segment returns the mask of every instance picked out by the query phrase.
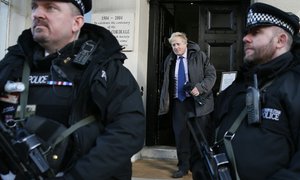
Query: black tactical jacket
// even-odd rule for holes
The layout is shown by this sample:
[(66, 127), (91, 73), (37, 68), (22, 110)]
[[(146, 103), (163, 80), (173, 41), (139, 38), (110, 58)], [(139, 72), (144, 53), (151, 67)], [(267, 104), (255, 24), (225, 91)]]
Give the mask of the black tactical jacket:
[[(6, 56), (0, 63), (0, 92), (3, 92), (3, 87), (7, 80), (21, 81), (23, 62), (28, 61), (31, 68), (28, 104), (36, 105), (36, 115), (52, 119), (62, 123), (68, 126), (90, 115), (97, 116), (97, 121), (81, 128), (72, 135), (72, 142), (69, 149), (71, 156), (66, 157), (67, 161), (64, 167), (66, 179), (92, 179), (96, 180), (112, 179), (120, 174), (131, 174), (131, 157), (143, 147), (145, 132), (145, 121), (143, 105), (138, 84), (128, 69), (123, 66), (123, 62), (127, 57), (121, 52), (121, 48), (115, 37), (107, 30), (101, 27), (86, 23), (81, 30), (80, 38), (74, 42), (72, 42), (56, 53), (51, 54), (45, 57), (43, 48), (33, 41), (30, 30), (25, 30), (19, 38), (17, 45), (10, 47)], [(80, 50), (83, 43), (90, 39), (98, 46), (92, 55), (88, 64), (83, 66), (73, 62), (74, 58)]]
[[(246, 91), (249, 86), (253, 86), (253, 74), (257, 73), (259, 89), (265, 84), (272, 81), (272, 83), (261, 92), (261, 110), (261, 123), (256, 125), (247, 123), (247, 115), (237, 130), (233, 138), (232, 143), (238, 171), (239, 175), (242, 180), (255, 180), (278, 179), (295, 180), (300, 178), (300, 113), (299, 109), (300, 105), (300, 84), (299, 82), (300, 74), (298, 62), (294, 61), (292, 53), (288, 52), (267, 63), (253, 67), (245, 64), (238, 73), (237, 78), (234, 83), (219, 95), (216, 99), (216, 106), (214, 112), (214, 119), (218, 122), (219, 128), (216, 141), (220, 141), (246, 105)], [(219, 152), (226, 152), (222, 143)]]

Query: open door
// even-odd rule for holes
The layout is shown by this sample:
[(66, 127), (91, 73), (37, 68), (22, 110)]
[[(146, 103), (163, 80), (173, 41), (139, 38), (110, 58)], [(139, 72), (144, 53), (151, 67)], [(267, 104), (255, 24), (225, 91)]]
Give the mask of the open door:
[(178, 31), (185, 32), (189, 39), (199, 44), (201, 48), (209, 57), (211, 62), (215, 67), (217, 71), (217, 81), (214, 87), (215, 96), (219, 90), (222, 72), (229, 71), (236, 71), (242, 62), (243, 52), (243, 45), (242, 41), (246, 14), (245, 13), (250, 4), (250, 0), (202, 0), (190, 2), (179, 0), (150, 0), (150, 24), (148, 65), (147, 84), (147, 121), (146, 146), (159, 145), (166, 145), (171, 146), (175, 145), (172, 127), (172, 122), (170, 114), (162, 116), (157, 115), (159, 103), (160, 90), (163, 80), (162, 68), (165, 57), (171, 52), (171, 48), (167, 40), (173, 32)]

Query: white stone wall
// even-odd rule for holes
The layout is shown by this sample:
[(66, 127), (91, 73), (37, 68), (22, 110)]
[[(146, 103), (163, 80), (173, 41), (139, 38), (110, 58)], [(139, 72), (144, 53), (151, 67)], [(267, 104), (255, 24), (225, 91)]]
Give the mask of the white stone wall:
[(149, 8), (148, 0), (93, 0), (93, 9), (91, 13), (134, 13), (134, 27), (133, 46), (133, 50), (124, 52), (128, 58), (124, 64), (131, 72), (137, 80), (140, 87), (143, 87), (144, 93), (143, 98), (145, 106), (146, 98), (146, 86), (147, 66), (148, 44)]
[(8, 33), (8, 46), (15, 44), (19, 35), (25, 28), (29, 28), (30, 26), (30, 12), (31, 0), (11, 0), (10, 3), (11, 3), (10, 16), (9, 26)]
[(254, 2), (261, 2), (269, 4), (279, 8), (285, 11), (294, 13), (295, 14), (299, 16), (300, 18), (300, 1), (298, 0), (258, 0)]
[[(86, 17), (88, 22), (92, 13), (98, 13), (113, 12), (111, 13), (133, 12), (135, 17), (134, 22), (133, 51), (124, 52), (128, 58), (125, 62), (125, 66), (130, 70), (137, 80), (139, 84), (144, 90), (144, 104), (146, 100), (146, 86), (147, 66), (148, 42), (149, 14), (149, 4), (148, 0), (93, 0), (93, 7), (91, 12)], [(29, 28), (31, 23), (30, 16), (30, 12), (31, 0), (11, 0), (11, 11), (8, 29), (7, 31), (8, 36), (5, 42), (0, 42), (0, 43), (4, 43), (7, 47), (16, 43), (18, 36), (25, 28)], [(300, 16), (300, 0), (253, 0), (250, 2), (262, 2), (270, 4), (280, 8), (286, 11), (292, 12)]]

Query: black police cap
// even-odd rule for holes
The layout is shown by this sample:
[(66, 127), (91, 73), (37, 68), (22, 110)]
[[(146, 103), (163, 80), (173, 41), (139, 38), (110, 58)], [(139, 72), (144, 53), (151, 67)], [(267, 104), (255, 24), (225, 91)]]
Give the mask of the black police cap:
[(59, 1), (66, 2), (70, 2), (74, 4), (80, 11), (82, 15), (83, 15), (91, 10), (92, 6), (92, 0), (56, 0)]
[(270, 5), (262, 3), (253, 3), (249, 8), (247, 18), (246, 29), (247, 31), (252, 28), (254, 27), (261, 26), (277, 26), (285, 30), (291, 34), (292, 35), (297, 34), (299, 30), (299, 17), (293, 14), (293, 15), (290, 14)]

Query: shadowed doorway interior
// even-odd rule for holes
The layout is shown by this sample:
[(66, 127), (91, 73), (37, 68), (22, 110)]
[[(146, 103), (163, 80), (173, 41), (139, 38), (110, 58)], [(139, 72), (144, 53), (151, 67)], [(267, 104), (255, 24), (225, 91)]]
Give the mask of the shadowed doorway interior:
[(147, 119), (146, 146), (160, 145), (175, 146), (170, 113), (162, 116), (157, 115), (159, 103), (160, 90), (163, 79), (163, 74), (162, 70), (165, 57), (171, 52), (171, 48), (169, 44), (168, 39), (172, 32), (178, 31), (185, 32), (190, 40), (199, 44), (201, 48), (210, 58), (211, 63), (214, 65), (217, 71), (217, 81), (213, 89), (215, 95), (219, 90), (221, 76), (222, 72), (237, 70), (242, 61), (242, 33), (244, 28), (245, 16), (245, 12), (250, 4), (250, 0), (200, 0), (196, 1), (174, 0), (150, 0), (149, 48), (148, 61), (147, 88)]

